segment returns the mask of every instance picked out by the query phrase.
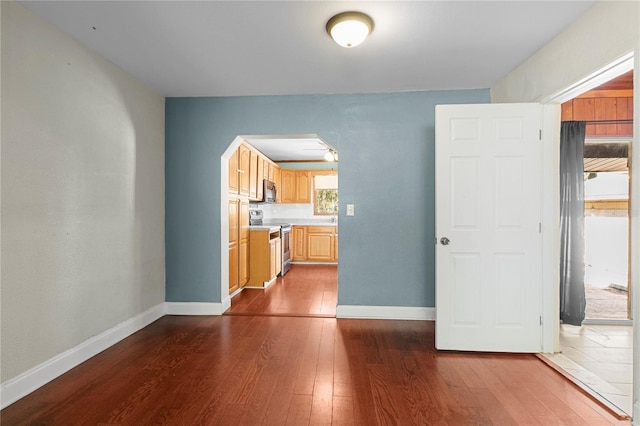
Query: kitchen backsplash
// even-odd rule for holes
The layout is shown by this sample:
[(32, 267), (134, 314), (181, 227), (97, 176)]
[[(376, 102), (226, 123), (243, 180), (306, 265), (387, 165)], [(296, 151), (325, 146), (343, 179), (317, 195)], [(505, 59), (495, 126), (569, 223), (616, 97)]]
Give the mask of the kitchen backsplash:
[(252, 205), (252, 208), (256, 207), (264, 212), (264, 219), (270, 219), (275, 218), (282, 219), (305, 218), (314, 218), (313, 211), (313, 204), (306, 203), (308, 204), (262, 204)]

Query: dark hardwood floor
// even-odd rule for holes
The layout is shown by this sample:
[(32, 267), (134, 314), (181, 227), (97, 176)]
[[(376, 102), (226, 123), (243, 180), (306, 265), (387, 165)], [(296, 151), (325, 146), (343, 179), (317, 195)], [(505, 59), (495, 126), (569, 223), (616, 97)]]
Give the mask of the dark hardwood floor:
[(292, 265), (290, 271), (283, 277), (279, 277), (275, 282), (265, 289), (251, 289), (247, 288), (232, 298), (231, 307), (225, 314), (230, 315), (273, 315), (327, 317), (335, 317), (337, 301), (337, 265)]
[(617, 420), (561, 376), (532, 355), (478, 354), (439, 352), (434, 349), (434, 323), (421, 321), (351, 320), (324, 318), (265, 316), (166, 316), (3, 410), (0, 414), (3, 425), (141, 425), (156, 424), (189, 425), (461, 425), (481, 424), (490, 425), (583, 425), (630, 424)]
[[(166, 316), (103, 352), (1, 411), (1, 425), (298, 425), (588, 425), (631, 424), (617, 419), (564, 378), (533, 355), (439, 352), (434, 349), (434, 323), (423, 321), (357, 320), (312, 317), (306, 315), (335, 315), (335, 266), (320, 273), (311, 273), (313, 268), (295, 267), (283, 280), (266, 291), (242, 292), (231, 308), (237, 315), (209, 316)], [(334, 289), (327, 283), (333, 275)]]

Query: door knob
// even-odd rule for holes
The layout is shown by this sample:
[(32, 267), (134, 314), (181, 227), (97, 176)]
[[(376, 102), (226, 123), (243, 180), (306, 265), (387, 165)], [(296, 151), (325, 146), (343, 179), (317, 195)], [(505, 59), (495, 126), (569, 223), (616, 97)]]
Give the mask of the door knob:
[(444, 245), (448, 245), (450, 241), (447, 237), (442, 237), (440, 240), (441, 244)]

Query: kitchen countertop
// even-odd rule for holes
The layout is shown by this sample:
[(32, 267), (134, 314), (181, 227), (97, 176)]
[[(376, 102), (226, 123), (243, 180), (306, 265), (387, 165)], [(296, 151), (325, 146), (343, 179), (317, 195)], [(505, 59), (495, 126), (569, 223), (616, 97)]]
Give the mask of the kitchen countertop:
[(267, 231), (271, 232), (278, 231), (280, 230), (280, 226), (266, 225), (250, 225), (249, 228), (251, 232), (251, 230), (258, 231)]
[(288, 223), (294, 226), (338, 226), (338, 222), (333, 220), (333, 222), (329, 219), (300, 218), (288, 218), (286, 219), (273, 219), (265, 220), (266, 224), (271, 223)]

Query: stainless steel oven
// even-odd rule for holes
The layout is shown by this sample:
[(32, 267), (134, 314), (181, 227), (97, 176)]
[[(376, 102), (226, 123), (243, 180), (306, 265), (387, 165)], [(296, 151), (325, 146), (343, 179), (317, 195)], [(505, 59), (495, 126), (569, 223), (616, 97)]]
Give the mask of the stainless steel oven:
[(289, 269), (291, 265), (291, 254), (290, 250), (291, 242), (291, 224), (281, 224), (281, 229), (280, 233), (281, 241), (282, 253), (282, 257), (281, 276), (284, 276)]

